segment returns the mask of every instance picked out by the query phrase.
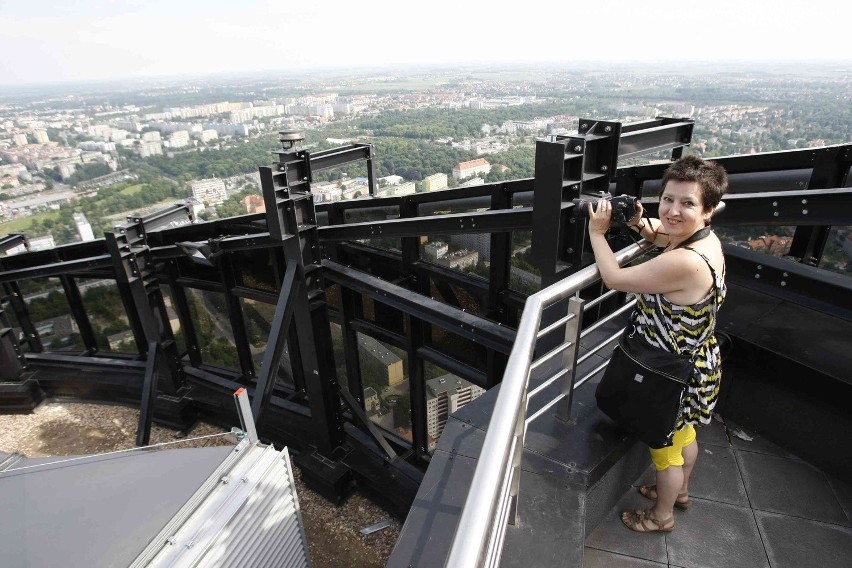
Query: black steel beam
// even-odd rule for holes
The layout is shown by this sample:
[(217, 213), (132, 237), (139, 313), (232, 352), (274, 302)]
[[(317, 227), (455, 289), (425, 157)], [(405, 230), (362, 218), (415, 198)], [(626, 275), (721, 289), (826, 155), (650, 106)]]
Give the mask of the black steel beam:
[(373, 146), (369, 144), (354, 144), (352, 145), (314, 152), (310, 154), (311, 171), (314, 172), (337, 167), (354, 162), (367, 160), (373, 157)]
[[(564, 144), (551, 142), (539, 141), (536, 143), (535, 162), (535, 190), (534, 195), (532, 239), (533, 264), (539, 269), (542, 280), (542, 286), (547, 286), (558, 280), (561, 275), (558, 261), (564, 258), (565, 248), (563, 241), (566, 229), (561, 222), (563, 197), (563, 172), (566, 148)], [(563, 266), (561, 272), (567, 267)]]
[(3, 288), (24, 334), (24, 340), (28, 345), (31, 352), (36, 353), (42, 353), (43, 347), (40, 338), (29, 314), (29, 310), (18, 285), (14, 280), (9, 282), (3, 282)]
[(147, 215), (141, 216), (128, 216), (127, 221), (141, 228), (143, 234), (165, 227), (170, 227), (174, 224), (190, 224), (194, 219), (192, 212), (192, 208), (187, 202), (177, 202), (164, 207)]
[(331, 261), (322, 261), (328, 279), (354, 291), (363, 294), (406, 313), (491, 349), (508, 354), (514, 341), (515, 331), (488, 320), (484, 319), (398, 286), (389, 283), (366, 273), (360, 272)]
[(237, 275), (233, 263), (233, 258), (230, 256), (223, 259), (220, 265), (222, 283), (225, 290), (225, 301), (234, 342), (237, 352), (241, 371), (245, 381), (250, 381), (255, 378), (254, 364), (250, 347), (244, 313), (239, 299), (233, 291), (237, 284)]
[[(431, 346), (424, 346), (417, 348), (417, 356), (423, 360), (431, 363), (476, 385), (486, 389), (493, 385), (494, 381), (484, 372), (447, 355)], [(502, 378), (502, 374), (498, 377)]]
[(694, 121), (690, 119), (664, 118), (622, 125), (618, 148), (618, 158), (627, 158), (665, 150), (675, 150), (690, 144), (694, 125)]
[(60, 280), (74, 320), (77, 325), (79, 332), (88, 353), (93, 354), (99, 350), (94, 332), (83, 302), (82, 296), (75, 280), (67, 275), (60, 275)]
[(189, 307), (188, 300), (184, 287), (179, 281), (179, 272), (177, 263), (174, 259), (165, 263), (166, 278), (169, 285), (173, 306), (177, 313), (181, 326), (187, 352), (192, 366), (197, 367), (202, 366), (202, 360), (200, 347), (196, 333), (194, 321)]
[(848, 276), (825, 270), (785, 258), (778, 257), (732, 245), (726, 244), (724, 248), (727, 270), (727, 278), (731, 281), (767, 294), (794, 302), (831, 315), (852, 321), (852, 283)]
[(136, 445), (139, 447), (148, 445), (150, 441), (150, 433), (156, 398), (161, 353), (158, 342), (151, 342), (148, 347), (148, 353), (145, 365), (145, 373), (143, 381), (142, 394), (140, 406), (140, 412), (136, 434)]
[(402, 334), (390, 331), (370, 321), (363, 318), (363, 314), (359, 314), (357, 318), (353, 319), (349, 324), (354, 331), (368, 335), (378, 340), (392, 345), (401, 349), (405, 349), (407, 340), (406, 336)]
[[(512, 245), (512, 231), (491, 233), (489, 256), (490, 260), (487, 296), (485, 302), (485, 310), (488, 317), (503, 324), (507, 323), (505, 310), (502, 304), (503, 293), (509, 288), (511, 269), (511, 259), (513, 254)], [(492, 194), (492, 208), (498, 210), (509, 210), (513, 207), (512, 195), (505, 190), (505, 186), (499, 185)]]
[(359, 400), (354, 398), (352, 394), (346, 389), (341, 389), (340, 394), (342, 398), (357, 419), (358, 422), (368, 434), (375, 443), (381, 448), (388, 460), (392, 460), (396, 459), (397, 455), (385, 438), (381, 431), (369, 418), (366, 414)]
[(779, 192), (770, 192), (743, 194), (732, 194), (724, 196), (725, 210), (714, 219), (714, 224), (723, 225), (795, 225), (799, 226), (832, 225), (843, 226), (852, 224), (852, 209), (848, 205), (852, 196), (852, 188), (837, 188)]
[(0, 252), (5, 252), (22, 244), (29, 251), (29, 241), (25, 233), (11, 233), (0, 238)]
[(358, 329), (355, 324), (363, 316), (360, 296), (345, 288), (341, 288), (341, 331), (346, 370), (347, 386), (350, 393), (363, 405), (363, 382), (361, 374), (359, 346), (357, 336)]
[(528, 229), (532, 227), (533, 214), (531, 208), (519, 208), (517, 209), (427, 216), (408, 219), (394, 219), (361, 223), (355, 223), (339, 226), (320, 227), (318, 231), (321, 242), (386, 237), (414, 237), (424, 235), (432, 235), (470, 233), (485, 233), (523, 229)]
[(409, 380), (410, 417), (412, 425), (412, 448), (417, 459), (421, 460), (423, 456), (428, 455), (428, 440), (426, 400), (425, 369), (423, 359), (418, 356), (418, 351), (424, 344), (424, 326), (422, 322), (409, 314), (406, 314), (408, 332), (406, 346), (408, 364)]
[(17, 281), (35, 278), (59, 276), (65, 274), (75, 273), (84, 274), (87, 269), (101, 269), (113, 266), (110, 254), (82, 259), (56, 262), (33, 266), (27, 268), (11, 269), (0, 272), (0, 282), (6, 282)]
[(262, 359), (261, 365), (251, 406), (258, 432), (262, 430), (267, 410), (277, 376), (278, 367), (286, 344), (289, 329), (295, 307), (298, 289), (301, 285), (301, 279), (297, 278), (300, 267), (294, 259), (287, 262), (286, 271), (282, 283), (274, 316), (267, 341), (267, 348)]
[[(849, 151), (843, 152), (836, 148), (830, 148), (829, 150), (818, 154), (808, 185), (808, 190), (817, 190), (832, 187), (839, 187), (845, 185), (850, 167)], [(818, 265), (828, 242), (831, 227), (825, 225), (821, 226), (797, 227), (790, 248), (790, 254), (813, 266)]]

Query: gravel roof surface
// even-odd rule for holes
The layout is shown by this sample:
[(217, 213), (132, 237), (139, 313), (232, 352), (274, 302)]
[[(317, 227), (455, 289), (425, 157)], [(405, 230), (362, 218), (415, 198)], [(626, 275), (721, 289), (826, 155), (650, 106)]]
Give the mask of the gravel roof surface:
[[(46, 401), (29, 414), (0, 414), (0, 451), (23, 454), (27, 457), (42, 457), (95, 454), (135, 448), (135, 433), (139, 415), (138, 409), (117, 405), (54, 401)], [(313, 568), (383, 568), (400, 533), (401, 524), (389, 514), (356, 491), (339, 507), (302, 485), (298, 468), (293, 469), (312, 562)], [(180, 432), (156, 425), (152, 426), (150, 444), (181, 441), (171, 447), (197, 447), (232, 443), (223, 437), (227, 432), (211, 424), (199, 423), (189, 432)], [(391, 526), (368, 535), (360, 534), (361, 529), (383, 520), (389, 521)]]

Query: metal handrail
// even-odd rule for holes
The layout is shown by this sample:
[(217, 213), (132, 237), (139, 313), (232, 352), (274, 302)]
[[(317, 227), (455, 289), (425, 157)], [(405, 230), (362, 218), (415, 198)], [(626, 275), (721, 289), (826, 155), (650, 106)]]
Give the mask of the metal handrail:
[[(527, 424), (542, 414), (542, 410), (528, 420), (526, 416), (530, 395), (540, 392), (541, 387), (529, 394), (528, 388), (537, 339), (542, 335), (540, 328), (543, 311), (557, 302), (562, 301), (600, 280), (600, 273), (596, 265), (592, 265), (528, 297), (518, 328), (513, 348), (510, 354), (476, 468), (445, 566), (455, 568), (468, 568), (499, 565), (506, 525), (516, 512), (521, 457)], [(648, 250), (646, 242), (629, 245), (616, 254), (617, 263), (622, 266), (635, 260)], [(553, 376), (562, 379), (569, 374), (568, 392), (574, 388), (573, 368), (570, 374), (561, 370)], [(548, 409), (565, 397), (566, 388), (562, 393), (545, 405)], [(576, 355), (576, 346), (569, 341), (562, 345), (563, 349), (573, 348)], [(567, 316), (560, 321), (566, 326), (572, 318)], [(591, 378), (584, 377), (579, 385)], [(550, 352), (542, 357), (550, 357), (554, 353)], [(555, 328), (549, 325), (546, 332)], [(598, 347), (609, 343), (611, 338)], [(605, 364), (592, 373), (598, 372)]]

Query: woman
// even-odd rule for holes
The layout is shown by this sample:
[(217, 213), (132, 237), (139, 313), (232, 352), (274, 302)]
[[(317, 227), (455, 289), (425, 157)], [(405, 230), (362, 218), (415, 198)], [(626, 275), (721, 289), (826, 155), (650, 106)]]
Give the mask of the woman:
[(637, 294), (637, 307), (631, 315), (631, 322), (648, 342), (665, 350), (684, 353), (697, 353), (694, 372), (684, 395), (671, 447), (650, 450), (656, 473), (656, 485), (640, 487), (640, 493), (656, 503), (650, 509), (622, 512), (622, 520), (629, 529), (640, 532), (671, 532), (675, 527), (673, 508), (684, 510), (691, 505), (688, 489), (689, 481), (698, 453), (694, 426), (709, 424), (718, 393), (721, 373), (719, 350), (713, 332), (717, 311), (725, 296), (724, 261), (721, 243), (709, 227), (711, 215), (727, 189), (727, 174), (720, 165), (687, 155), (673, 163), (665, 172), (660, 193), (659, 219), (642, 219), (643, 207), (638, 203), (636, 216), (627, 224), (642, 237), (663, 249), (662, 253), (650, 260), (636, 266), (620, 268), (605, 236), (610, 226), (612, 213), (609, 200), (600, 199), (595, 208), (589, 205), (589, 234), (594, 255), (604, 283), (610, 289)]

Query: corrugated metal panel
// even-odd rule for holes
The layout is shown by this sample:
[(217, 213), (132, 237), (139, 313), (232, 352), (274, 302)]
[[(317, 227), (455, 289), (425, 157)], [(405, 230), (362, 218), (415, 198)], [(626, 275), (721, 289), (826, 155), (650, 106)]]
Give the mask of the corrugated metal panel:
[(259, 567), (310, 567), (310, 560), (287, 448), (277, 453), (273, 446), (265, 446), (243, 440), (245, 447), (238, 458), (226, 468), (220, 468), (212, 479), (195, 495), (134, 563), (133, 567), (232, 567), (236, 568)]

